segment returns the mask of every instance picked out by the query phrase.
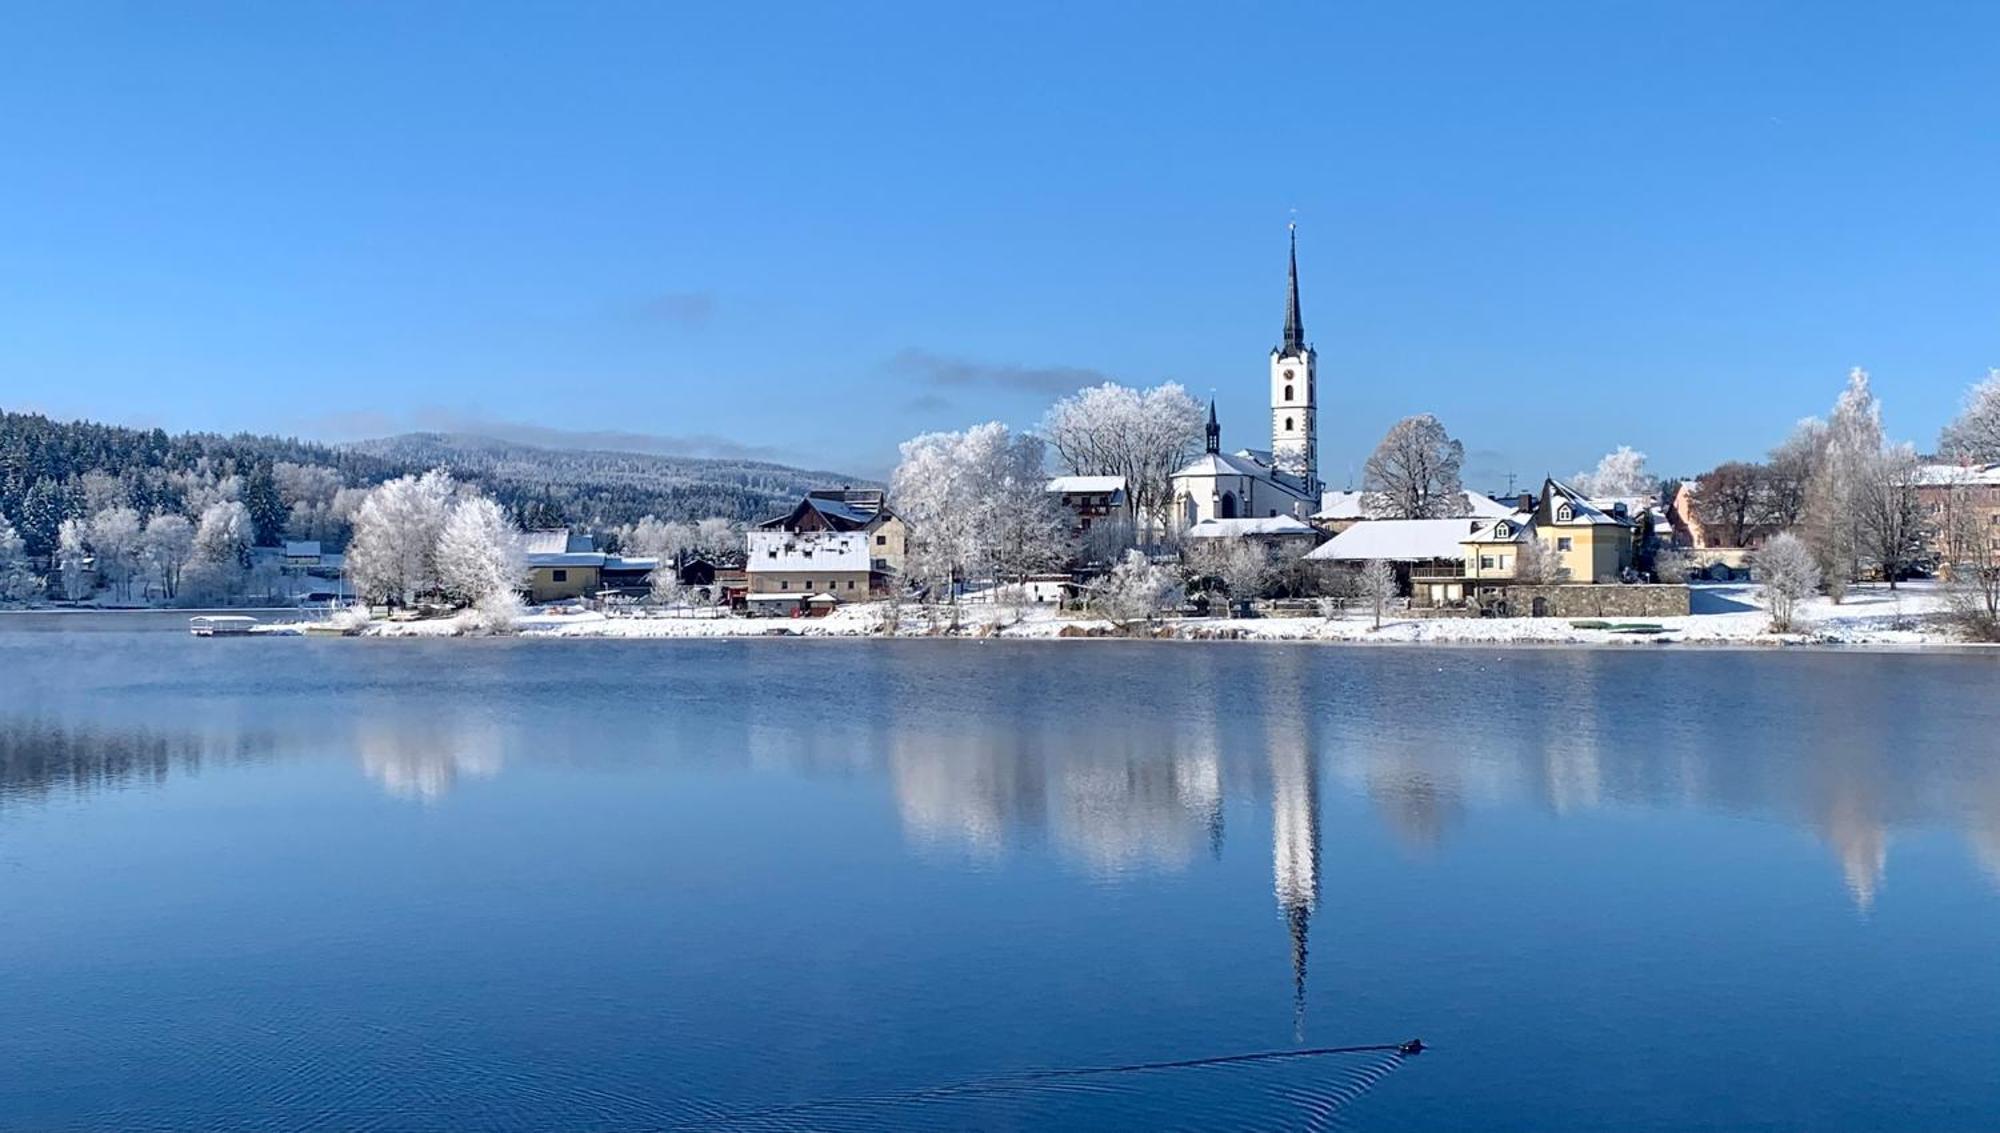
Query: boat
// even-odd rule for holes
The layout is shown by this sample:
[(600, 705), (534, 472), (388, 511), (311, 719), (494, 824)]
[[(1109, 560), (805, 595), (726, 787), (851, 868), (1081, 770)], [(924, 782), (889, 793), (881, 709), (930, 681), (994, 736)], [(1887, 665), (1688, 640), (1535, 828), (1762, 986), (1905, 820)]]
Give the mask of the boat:
[(199, 637), (230, 636), (248, 635), (258, 623), (257, 618), (238, 615), (204, 615), (190, 618), (190, 634)]

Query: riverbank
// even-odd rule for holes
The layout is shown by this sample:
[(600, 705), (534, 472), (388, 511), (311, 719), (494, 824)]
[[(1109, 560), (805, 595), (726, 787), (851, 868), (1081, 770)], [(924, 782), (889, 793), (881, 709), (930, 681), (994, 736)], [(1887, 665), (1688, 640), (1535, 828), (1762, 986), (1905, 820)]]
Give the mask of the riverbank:
[[(1691, 615), (1624, 622), (1546, 618), (1439, 618), (1386, 615), (1378, 629), (1371, 614), (1354, 611), (1337, 617), (1165, 618), (1149, 629), (1124, 630), (1105, 619), (1038, 606), (1017, 609), (966, 604), (955, 609), (874, 603), (848, 604), (821, 618), (777, 619), (647, 612), (609, 614), (591, 611), (531, 610), (516, 621), (515, 633), (528, 638), (681, 639), (781, 637), (940, 637), (1034, 639), (1149, 637), (1158, 639), (1323, 642), (1396, 645), (1699, 645), (1778, 646), (1818, 645), (1924, 647), (1965, 645), (1942, 618), (1943, 598), (1934, 585), (1916, 583), (1891, 591), (1884, 587), (1857, 588), (1839, 605), (1820, 597), (1804, 603), (1794, 633), (1770, 634), (1768, 613), (1749, 584), (1721, 584), (1696, 587)], [(482, 630), (473, 619), (369, 623), (360, 633), (380, 637), (477, 636)]]

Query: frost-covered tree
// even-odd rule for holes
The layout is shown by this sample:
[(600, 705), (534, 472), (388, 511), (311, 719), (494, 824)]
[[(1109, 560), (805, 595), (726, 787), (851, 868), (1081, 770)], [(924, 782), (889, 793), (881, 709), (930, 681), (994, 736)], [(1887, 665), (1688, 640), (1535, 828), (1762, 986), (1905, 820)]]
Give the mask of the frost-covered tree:
[(1939, 444), (1940, 454), (1950, 459), (1976, 464), (2000, 463), (2000, 368), (1989, 370), (1988, 376), (1969, 390), (1961, 414), (1944, 428)]
[(1464, 445), (1450, 437), (1436, 417), (1426, 414), (1403, 419), (1390, 429), (1364, 466), (1363, 507), (1376, 518), (1447, 518), (1466, 514), (1468, 506), (1461, 478)]
[(484, 605), (501, 593), (518, 591), (527, 575), (524, 539), (503, 508), (486, 497), (463, 492), (456, 500), (438, 534), (435, 559), (439, 590), (463, 606)]
[(1567, 571), (1556, 552), (1532, 530), (1516, 545), (1514, 569), (1514, 578), (1522, 583), (1543, 584), (1560, 582), (1566, 579)]
[(1186, 555), (1187, 564), (1193, 577), (1216, 580), (1225, 589), (1232, 603), (1247, 602), (1261, 597), (1275, 578), (1277, 569), (1270, 555), (1262, 545), (1250, 539), (1215, 537), (1188, 540), (1191, 546)]
[(1151, 562), (1143, 552), (1133, 549), (1097, 583), (1092, 592), (1091, 603), (1094, 609), (1110, 620), (1128, 628), (1134, 622), (1150, 622), (1179, 603), (1182, 589), (1176, 572)]
[(1916, 566), (1926, 554), (1929, 531), (1926, 514), (1917, 494), (1920, 460), (1910, 444), (1884, 447), (1863, 463), (1853, 497), (1855, 524), (1861, 559), (1877, 567), (1893, 591), (1900, 577)]
[(18, 603), (28, 601), (42, 590), (41, 580), (33, 572), (24, 541), (5, 515), (0, 515), (0, 602)]
[(1653, 557), (1653, 573), (1655, 581), (1664, 584), (1680, 584), (1686, 582), (1694, 567), (1693, 559), (1687, 552), (1670, 546), (1659, 551)]
[(87, 524), (81, 519), (64, 519), (59, 527), (55, 559), (65, 598), (72, 603), (82, 600), (90, 591), (88, 572)]
[(205, 506), (195, 530), (193, 556), (185, 575), (193, 590), (204, 599), (234, 598), (242, 590), (254, 531), (247, 508), (237, 499), (221, 498)]
[(181, 515), (157, 515), (147, 523), (142, 540), (143, 557), (160, 580), (163, 595), (170, 600), (178, 596), (184, 571), (194, 554), (195, 534), (193, 525)]
[(131, 580), (140, 566), (142, 546), (142, 530), (137, 511), (121, 505), (108, 508), (95, 514), (90, 521), (88, 538), (96, 559), (100, 578), (111, 587), (120, 600), (129, 600), (131, 595)]
[(1799, 421), (1785, 440), (1771, 451), (1765, 469), (1765, 480), (1757, 524), (1771, 531), (1796, 530), (1805, 523), (1810, 486), (1825, 456), (1829, 437), (1827, 423), (1813, 416)]
[(420, 595), (434, 591), (438, 585), (437, 557), (438, 537), (450, 515), (456, 484), (444, 470), (433, 470), (420, 476), (405, 476), (386, 482), (371, 491), (357, 512), (345, 562), (357, 592), (370, 602), (413, 604)]
[(1760, 583), (1760, 592), (1771, 614), (1771, 631), (1779, 633), (1792, 632), (1799, 604), (1813, 593), (1820, 581), (1816, 557), (1804, 541), (1788, 532), (1775, 535), (1752, 557), (1753, 570)]
[(1045, 490), (1042, 441), (1032, 436), (1014, 436), (1002, 423), (992, 422), (960, 432), (926, 434), (904, 443), (890, 492), (897, 511), (910, 526), (909, 564), (911, 575), (930, 584), (933, 593), (950, 593), (955, 580), (991, 573), (1015, 579), (1059, 563), (1066, 553), (1067, 523), (1056, 502)]
[(1161, 528), (1167, 527), (1172, 504), (1171, 476), (1199, 451), (1205, 424), (1204, 408), (1177, 383), (1167, 383), (1144, 392), (1110, 382), (1061, 399), (1046, 413), (1040, 429), (1069, 473), (1080, 475), (1113, 475), (1125, 478), (1128, 505), (1133, 515)]
[(1397, 596), (1399, 587), (1393, 565), (1381, 559), (1371, 559), (1366, 562), (1359, 573), (1358, 586), (1360, 597), (1369, 604), (1373, 614), (1373, 628), (1379, 630), (1385, 608)]
[(1594, 471), (1577, 473), (1573, 484), (1587, 496), (1603, 498), (1626, 498), (1653, 497), (1659, 492), (1659, 480), (1646, 469), (1646, 455), (1628, 446), (1621, 446), (1600, 459)]
[(1825, 451), (1807, 486), (1804, 533), (1829, 595), (1838, 604), (1858, 572), (1861, 550), (1856, 531), (1860, 497), (1882, 450), (1880, 405), (1870, 390), (1868, 372), (1856, 366), (1828, 421)]

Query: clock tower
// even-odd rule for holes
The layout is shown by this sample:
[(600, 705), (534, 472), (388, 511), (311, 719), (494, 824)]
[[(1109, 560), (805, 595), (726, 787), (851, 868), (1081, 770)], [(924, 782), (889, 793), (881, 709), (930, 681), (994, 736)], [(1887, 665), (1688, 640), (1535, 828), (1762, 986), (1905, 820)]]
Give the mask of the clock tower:
[(1308, 498), (1317, 500), (1322, 489), (1317, 475), (1316, 411), (1316, 353), (1305, 339), (1300, 309), (1296, 248), (1296, 224), (1289, 225), (1291, 243), (1286, 311), (1282, 342), (1270, 352), (1273, 470), (1295, 482)]

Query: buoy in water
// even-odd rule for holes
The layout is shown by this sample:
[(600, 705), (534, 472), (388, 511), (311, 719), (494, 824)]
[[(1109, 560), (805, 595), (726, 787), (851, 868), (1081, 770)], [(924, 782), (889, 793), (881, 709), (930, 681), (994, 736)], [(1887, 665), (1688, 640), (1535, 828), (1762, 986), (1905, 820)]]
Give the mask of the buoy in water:
[(1399, 1045), (1397, 1049), (1401, 1055), (1413, 1055), (1420, 1054), (1425, 1048), (1421, 1039), (1411, 1039)]

